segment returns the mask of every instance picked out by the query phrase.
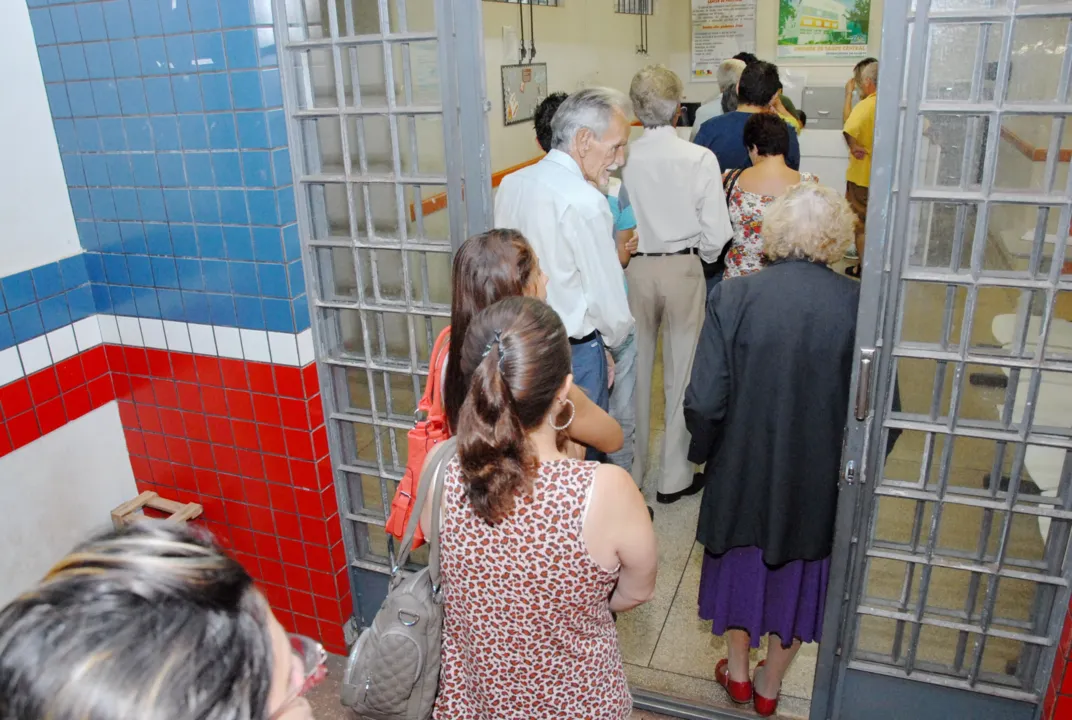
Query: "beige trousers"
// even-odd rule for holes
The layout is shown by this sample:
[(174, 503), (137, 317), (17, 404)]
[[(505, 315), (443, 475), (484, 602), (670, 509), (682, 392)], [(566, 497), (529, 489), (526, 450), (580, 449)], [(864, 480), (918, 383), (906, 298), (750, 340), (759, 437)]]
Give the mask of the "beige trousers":
[[(656, 491), (665, 494), (683, 490), (691, 484), (693, 469), (687, 458), (690, 439), (683, 416), (683, 397), (690, 378), (695, 351), (704, 316), (705, 298), (705, 281), (700, 260), (697, 255), (675, 255), (660, 257), (634, 257), (626, 270), (629, 305), (636, 322), (637, 363), (636, 400), (636, 447), (632, 475), (650, 502)], [(648, 451), (650, 442), (652, 385), (656, 347), (660, 331), (662, 335), (663, 369), (663, 389), (665, 401), (665, 430), (661, 450), (661, 473), (654, 484), (648, 477)]]

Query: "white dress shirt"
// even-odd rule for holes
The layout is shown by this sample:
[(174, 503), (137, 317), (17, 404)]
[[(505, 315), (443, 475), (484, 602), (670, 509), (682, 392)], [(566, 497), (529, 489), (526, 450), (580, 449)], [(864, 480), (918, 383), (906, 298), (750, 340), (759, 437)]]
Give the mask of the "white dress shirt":
[(726, 204), (719, 163), (711, 150), (680, 138), (672, 126), (646, 129), (641, 136), (632, 142), (628, 161), (623, 171), (623, 181), (627, 187), (638, 225), (638, 253), (673, 253), (695, 247), (705, 262), (716, 262), (723, 247), (732, 239), (733, 231)]
[(713, 99), (697, 108), (690, 134), (690, 139), (694, 139), (704, 121), (722, 115), (722, 95), (720, 94)]
[(586, 181), (577, 163), (566, 153), (553, 149), (543, 160), (503, 178), (496, 194), (494, 216), (495, 227), (519, 230), (533, 247), (548, 278), (547, 302), (560, 316), (570, 337), (579, 339), (598, 329), (608, 347), (616, 347), (627, 338), (634, 325), (624, 287), (624, 275), (613, 241), (613, 224), (607, 198)]

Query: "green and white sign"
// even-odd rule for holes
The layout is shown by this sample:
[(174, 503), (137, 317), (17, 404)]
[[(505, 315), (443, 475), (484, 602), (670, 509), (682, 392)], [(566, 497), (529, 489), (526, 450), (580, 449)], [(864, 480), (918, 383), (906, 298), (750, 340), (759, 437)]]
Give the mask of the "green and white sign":
[(779, 0), (778, 41), (778, 57), (783, 58), (818, 58), (861, 57), (867, 55), (871, 0)]

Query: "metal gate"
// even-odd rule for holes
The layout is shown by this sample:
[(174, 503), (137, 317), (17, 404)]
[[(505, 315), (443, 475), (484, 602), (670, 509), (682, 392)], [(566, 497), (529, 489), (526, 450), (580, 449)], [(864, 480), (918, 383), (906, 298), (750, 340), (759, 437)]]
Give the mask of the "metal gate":
[[(1072, 271), (1065, 261), (1072, 207), (1064, 126), (1072, 109), (1069, 85), (1072, 4), (1042, 0), (887, 0), (884, 12), (876, 136), (858, 336), (858, 356), (824, 636), (811, 718), (1032, 718), (1043, 699), (1068, 602), (1072, 459)], [(891, 431), (900, 435), (886, 457)]]
[(371, 620), (385, 592), (390, 553), (384, 526), (394, 489), (406, 466), (406, 432), (411, 428), (434, 338), (449, 322), (451, 253), (468, 235), (490, 228), (491, 212), (480, 0), (275, 0), (276, 36), (284, 45), (281, 64), (298, 199), (298, 215), (320, 380), (328, 421), (330, 446), (358, 623)]
[[(1039, 0), (886, 0), (878, 120), (859, 330), (855, 407), (849, 430), (826, 623), (811, 717), (1026, 718), (1034, 716), (1047, 682), (1069, 594), (1068, 540), (1072, 509), (1072, 403), (1060, 402), (1072, 385), (1072, 319), (1072, 284), (1065, 260), (1072, 201), (1061, 145), (1072, 104), (1069, 87), (1072, 4)], [(480, 0), (273, 0), (283, 52), (283, 81), (298, 193), (298, 213), (316, 345), (358, 622), (368, 621), (383, 596), (390, 561), (384, 518), (406, 460), (406, 442), (433, 339), (449, 319), (451, 251), (468, 236), (490, 227), (491, 207)], [(891, 430), (901, 433), (889, 457), (884, 453)], [(901, 408), (893, 411), (893, 387), (901, 388)]]

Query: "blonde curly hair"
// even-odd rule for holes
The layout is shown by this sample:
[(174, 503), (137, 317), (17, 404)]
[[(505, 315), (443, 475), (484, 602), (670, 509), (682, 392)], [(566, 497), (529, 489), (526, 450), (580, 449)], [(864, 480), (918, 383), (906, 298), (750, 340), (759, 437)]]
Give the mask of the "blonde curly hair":
[(805, 182), (792, 187), (764, 210), (763, 221), (764, 252), (770, 259), (799, 258), (830, 264), (839, 261), (854, 239), (856, 217), (847, 201), (832, 189), (815, 183)]

